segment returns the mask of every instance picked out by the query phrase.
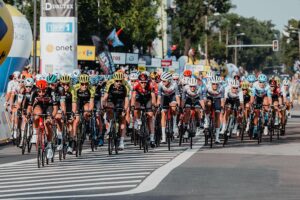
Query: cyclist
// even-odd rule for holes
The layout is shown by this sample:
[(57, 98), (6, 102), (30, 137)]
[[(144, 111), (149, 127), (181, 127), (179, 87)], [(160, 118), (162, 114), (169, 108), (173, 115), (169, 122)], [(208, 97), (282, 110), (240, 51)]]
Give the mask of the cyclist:
[(282, 105), (282, 95), (280, 89), (277, 84), (279, 83), (276, 80), (272, 79), (269, 81), (269, 85), (272, 98), (272, 102), (275, 110), (276, 110), (276, 113), (274, 125), (279, 125), (279, 123), (282, 117), (281, 115), (281, 111), (280, 109)]
[(177, 84), (174, 82), (172, 82), (172, 74), (168, 72), (164, 72), (161, 76), (161, 78), (162, 82), (159, 84), (158, 93), (157, 106), (161, 106), (159, 107), (162, 108), (161, 117), (162, 138), (161, 142), (164, 143), (166, 142), (166, 134), (165, 130), (166, 126), (166, 107), (172, 106), (171, 107), (173, 119), (173, 130), (175, 134), (178, 134), (178, 128), (176, 124), (177, 122), (177, 114), (176, 107), (180, 105), (180, 96)]
[(98, 127), (98, 131), (100, 132), (97, 133), (98, 137), (98, 146), (103, 146), (104, 142), (104, 140), (102, 132), (103, 127), (102, 123), (101, 112), (101, 102), (103, 87), (102, 85), (103, 79), (104, 78), (98, 75), (94, 75), (90, 77), (90, 84), (95, 87), (95, 109), (94, 109), (96, 120), (96, 126)]
[[(124, 111), (120, 117), (121, 119), (121, 134), (119, 146), (120, 151), (124, 149), (124, 140), (126, 132), (126, 122), (125, 115), (129, 107), (129, 99), (130, 87), (124, 79), (124, 75), (123, 72), (115, 72), (112, 79), (107, 82), (103, 99), (102, 107), (108, 107), (107, 114), (106, 118), (107, 116), (108, 123), (109, 124), (109, 121), (113, 118), (113, 109), (110, 108), (124, 108)], [(108, 132), (110, 130), (110, 126), (108, 125), (107, 128)]]
[(254, 118), (254, 122), (253, 120), (254, 126), (253, 132), (254, 140), (257, 136), (257, 133), (258, 129), (257, 124), (258, 126), (258, 119), (260, 115), (260, 109), (263, 108), (264, 113), (262, 113), (264, 124), (264, 135), (268, 135), (268, 127), (267, 125), (268, 121), (267, 116), (268, 106), (273, 104), (272, 103), (272, 96), (269, 88), (267, 85), (267, 76), (261, 73), (258, 77), (258, 82), (254, 83), (252, 88), (250, 104), (254, 106), (254, 114), (255, 112)]
[(290, 115), (291, 108), (293, 105), (293, 101), (292, 88), (290, 86), (290, 81), (288, 79), (284, 79), (286, 80), (283, 80), (283, 84), (281, 88), (282, 93), (283, 97), (283, 101), (284, 105), (286, 105), (287, 114), (288, 118), (291, 118), (291, 113)]
[(220, 84), (220, 77), (216, 76), (215, 76), (211, 78), (210, 78), (208, 82), (209, 84), (205, 93), (204, 100), (206, 100), (205, 117), (204, 124), (204, 128), (209, 128), (210, 115), (211, 113), (212, 108), (215, 112), (215, 125), (216, 129), (215, 136), (215, 143), (220, 143), (219, 137), (220, 131), (220, 112), (223, 111), (225, 101), (224, 100), (224, 89)]
[[(193, 106), (195, 108), (196, 114), (196, 122), (199, 122), (201, 119), (201, 114), (200, 107), (205, 108), (204, 101), (202, 101), (202, 89), (198, 85), (197, 79), (193, 78), (191, 78), (190, 80), (189, 78), (189, 83), (188, 87), (185, 87), (185, 89), (183, 92), (181, 104), (181, 109), (185, 108), (184, 113), (184, 119), (185, 127), (187, 127), (187, 125), (190, 120), (190, 108)], [(188, 132), (185, 132), (184, 138), (188, 138)]]
[[(73, 127), (72, 127), (74, 119), (74, 116), (72, 112), (72, 96), (70, 82), (71, 82), (71, 78), (69, 75), (65, 74), (60, 77), (60, 84), (62, 88), (62, 90), (60, 90), (60, 107), (64, 117), (66, 118), (66, 122), (67, 132), (70, 133), (69, 138), (73, 138), (75, 137), (74, 134)], [(71, 154), (72, 152), (72, 139), (70, 139), (69, 142), (68, 146), (67, 153)], [(62, 138), (60, 137), (58, 137), (58, 144), (57, 149), (60, 150), (62, 149)]]
[[(135, 108), (139, 109), (143, 105), (146, 109), (146, 113), (148, 117), (148, 121), (146, 122), (150, 131), (150, 144), (153, 149), (155, 147), (154, 130), (153, 117), (153, 113), (152, 106), (153, 108), (156, 104), (156, 99), (155, 94), (148, 76), (146, 76), (148, 75), (143, 73), (138, 76), (138, 82), (134, 85), (131, 101), (131, 110), (134, 111), (134, 117), (136, 120), (138, 126), (139, 126), (143, 123), (142, 122), (140, 118), (140, 110), (135, 110)], [(135, 128), (139, 128), (136, 125)]]
[[(244, 101), (243, 96), (243, 92), (239, 90), (239, 86), (240, 86), (239, 80), (235, 80), (235, 79), (231, 81), (229, 86), (225, 88), (225, 92), (224, 96), (225, 100), (225, 112), (223, 118), (223, 123), (221, 133), (222, 134), (226, 133), (224, 132), (226, 131), (228, 118), (229, 116), (233, 110), (231, 110), (235, 107), (239, 109), (237, 111), (243, 110), (243, 105)], [(238, 137), (239, 135), (239, 133), (237, 129), (238, 127), (238, 121), (240, 120), (237, 115), (236, 123), (234, 124), (234, 128), (232, 131), (233, 134), (237, 134)], [(241, 112), (237, 112), (238, 115)]]
[(249, 88), (252, 90), (253, 85), (257, 80), (255, 75), (253, 74), (251, 74), (246, 77), (248, 78), (246, 78), (249, 83)]
[[(23, 141), (24, 131), (25, 125), (27, 121), (26, 119), (27, 113), (26, 113), (28, 106), (28, 104), (31, 94), (34, 90), (34, 80), (31, 78), (26, 78), (24, 82), (24, 86), (25, 86), (24, 90), (21, 91), (18, 96), (18, 103), (17, 107), (21, 109), (22, 117), (23, 121), (22, 119), (21, 130), (21, 138), (19, 147), (22, 147)], [(35, 143), (36, 139), (37, 138), (31, 138), (32, 143)]]
[[(80, 121), (79, 114), (82, 113), (84, 118), (86, 122), (88, 121), (91, 114), (91, 111), (93, 111), (94, 107), (95, 87), (89, 85), (89, 76), (86, 74), (81, 74), (79, 77), (79, 83), (73, 86), (72, 91), (71, 89), (72, 99), (72, 112), (75, 113), (75, 117), (73, 125), (73, 138), (70, 140), (74, 139), (77, 135), (77, 131), (79, 124)], [(69, 148), (69, 149), (71, 153), (73, 149)]]
[(244, 81), (242, 82), (241, 83), (241, 88), (243, 93), (244, 105), (244, 116), (247, 121), (246, 129), (245, 129), (247, 133), (250, 127), (250, 117), (249, 119), (250, 113), (250, 104), (251, 92), (248, 81)]
[(45, 130), (47, 138), (47, 142), (46, 153), (48, 159), (49, 159), (53, 157), (52, 145), (51, 140), (52, 142), (52, 125), (53, 119), (56, 115), (58, 110), (57, 101), (56, 102), (55, 96), (47, 86), (48, 86), (46, 81), (44, 80), (40, 80), (36, 82), (36, 86), (37, 88), (31, 95), (28, 105), (27, 113), (27, 117), (30, 117), (31, 113), (32, 113), (34, 117), (33, 126), (33, 137), (36, 138), (37, 131), (39, 127), (39, 122), (41, 115), (40, 117), (41, 114), (48, 115), (47, 119), (48, 120), (44, 121), (45, 126)]

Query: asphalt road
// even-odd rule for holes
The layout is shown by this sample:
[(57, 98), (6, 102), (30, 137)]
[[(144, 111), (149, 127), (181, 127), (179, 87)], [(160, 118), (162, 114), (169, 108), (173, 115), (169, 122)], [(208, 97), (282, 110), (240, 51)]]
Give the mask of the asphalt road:
[(271, 144), (266, 138), (260, 145), (253, 141), (247, 141), (242, 144), (236, 141), (232, 141), (224, 148), (218, 146), (211, 149), (204, 146), (200, 136), (193, 150), (188, 150), (187, 146), (181, 147), (173, 146), (172, 151), (167, 151), (165, 146), (156, 149), (145, 154), (132, 145), (119, 155), (108, 156), (104, 148), (94, 153), (86, 150), (80, 159), (73, 157), (61, 162), (57, 161), (42, 169), (37, 170), (35, 159), (35, 155), (19, 156), (20, 152), (14, 147), (9, 146), (1, 147), (0, 154), (0, 199), (18, 198), (37, 199), (105, 199), (132, 199), (136, 200), (143, 199), (202, 199), (207, 200), (226, 199), (256, 199), (261, 200), (268, 199), (277, 200), (293, 199), (298, 200), (300, 196), (300, 158), (300, 111), (299, 106), (293, 114), (293, 118), (289, 120), (287, 128), (287, 135), (274, 140)]

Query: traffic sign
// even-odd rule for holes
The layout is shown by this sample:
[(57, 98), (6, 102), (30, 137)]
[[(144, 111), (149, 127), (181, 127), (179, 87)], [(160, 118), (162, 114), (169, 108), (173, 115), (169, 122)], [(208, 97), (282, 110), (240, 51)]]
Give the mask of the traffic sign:
[(274, 51), (279, 51), (279, 44), (278, 40), (273, 40), (272, 45), (273, 52)]

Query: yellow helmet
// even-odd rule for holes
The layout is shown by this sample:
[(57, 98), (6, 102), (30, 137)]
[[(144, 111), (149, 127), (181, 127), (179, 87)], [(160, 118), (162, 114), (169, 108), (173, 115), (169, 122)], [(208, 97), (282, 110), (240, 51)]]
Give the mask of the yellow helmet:
[(280, 85), (281, 84), (281, 80), (277, 75), (274, 79), (277, 83), (277, 85)]
[(86, 74), (81, 74), (79, 77), (79, 83), (89, 83), (89, 76)]
[(113, 74), (113, 79), (116, 80), (124, 80), (124, 74), (122, 72), (118, 72), (118, 71)]
[(69, 75), (65, 74), (64, 75), (60, 77), (60, 82), (63, 83), (70, 83), (71, 79), (71, 77)]
[(244, 89), (248, 89), (249, 87), (249, 83), (247, 81), (243, 81), (242, 83), (241, 81), (241, 88)]

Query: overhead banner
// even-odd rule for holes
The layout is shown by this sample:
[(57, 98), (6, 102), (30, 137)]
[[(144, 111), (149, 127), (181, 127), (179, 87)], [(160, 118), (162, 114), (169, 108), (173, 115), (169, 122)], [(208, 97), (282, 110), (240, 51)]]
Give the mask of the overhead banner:
[(55, 16), (56, 17), (75, 17), (76, 12), (75, 1), (76, 0), (42, 0), (42, 5), (41, 3), (42, 11), (42, 16), (47, 17), (45, 16), (51, 17)]
[(57, 72), (64, 73), (71, 73), (77, 66), (77, 18), (75, 17), (76, 13), (75, 0), (42, 0), (42, 17), (40, 18), (41, 48), (41, 66), (40, 73), (53, 73)]

